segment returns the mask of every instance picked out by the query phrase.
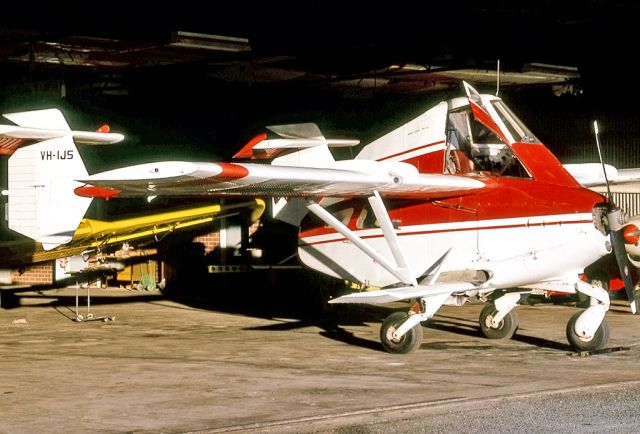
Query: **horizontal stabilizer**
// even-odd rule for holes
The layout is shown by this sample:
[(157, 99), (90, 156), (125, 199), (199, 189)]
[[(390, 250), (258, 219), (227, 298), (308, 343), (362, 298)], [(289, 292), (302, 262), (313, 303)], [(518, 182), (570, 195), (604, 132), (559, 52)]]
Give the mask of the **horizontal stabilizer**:
[(358, 145), (361, 141), (352, 139), (326, 139), (315, 123), (304, 123), (300, 124), (293, 124), (270, 126), (265, 127), (283, 138), (294, 139), (292, 142), (313, 144), (324, 143), (332, 147), (346, 147)]
[(37, 140), (47, 140), (70, 135), (76, 142), (86, 144), (109, 144), (116, 143), (123, 140), (124, 136), (118, 133), (106, 133), (86, 131), (72, 131), (34, 128), (27, 128), (8, 125), (0, 125), (0, 137), (10, 139)]
[(323, 134), (315, 123), (300, 123), (296, 124), (291, 124), (267, 126), (266, 128), (283, 138), (297, 138), (320, 139), (324, 139)]
[(247, 143), (239, 152), (234, 155), (234, 158), (269, 159), (276, 157), (284, 152), (289, 152), (316, 147), (345, 147), (358, 145), (360, 140), (342, 139), (326, 139), (315, 123), (302, 123), (300, 124), (293, 124), (269, 126), (265, 127), (280, 137), (268, 139), (266, 134), (260, 134)]
[(2, 115), (17, 125), (0, 125), (0, 154), (10, 154), (19, 148), (34, 141), (42, 141), (67, 136), (71, 136), (77, 143), (92, 144), (109, 144), (119, 142), (125, 138), (122, 134), (106, 132), (82, 131), (71, 130), (62, 113), (57, 109), (48, 109), (6, 114)]
[(57, 130), (70, 131), (70, 128), (63, 115), (59, 109), (46, 109), (44, 110), (38, 110), (5, 114), (3, 116), (21, 127), (28, 128)]
[(369, 304), (383, 304), (406, 300), (416, 298), (420, 298), (453, 293), (461, 291), (471, 290), (475, 288), (474, 284), (467, 282), (452, 282), (426, 286), (408, 286), (389, 289), (364, 292), (353, 293), (330, 300), (329, 303), (336, 304), (352, 303)]
[(60, 245), (68, 243), (72, 240), (72, 235), (61, 235), (59, 236), (50, 236), (40, 237), (34, 240), (42, 244), (44, 250), (50, 250)]

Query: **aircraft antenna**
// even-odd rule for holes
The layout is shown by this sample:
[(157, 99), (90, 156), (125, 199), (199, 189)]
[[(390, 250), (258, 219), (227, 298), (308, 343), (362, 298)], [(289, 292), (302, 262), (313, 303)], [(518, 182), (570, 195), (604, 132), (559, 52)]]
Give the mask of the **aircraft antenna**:
[(496, 79), (496, 96), (498, 96), (500, 88), (500, 59), (497, 59)]
[(597, 149), (602, 167), (608, 196), (610, 203), (612, 200), (612, 196), (608, 179), (607, 175), (604, 161), (602, 156), (600, 143), (599, 138), (599, 130), (597, 120), (594, 120), (594, 131), (596, 142)]

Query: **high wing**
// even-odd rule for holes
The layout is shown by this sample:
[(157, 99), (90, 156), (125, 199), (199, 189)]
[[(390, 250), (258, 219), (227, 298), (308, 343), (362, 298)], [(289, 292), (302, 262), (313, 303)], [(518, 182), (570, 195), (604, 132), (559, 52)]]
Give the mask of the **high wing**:
[(77, 180), (88, 185), (76, 189), (76, 195), (87, 197), (117, 197), (169, 195), (178, 196), (193, 195), (287, 197), (347, 197), (370, 196), (376, 191), (385, 197), (409, 198), (418, 196), (422, 198), (448, 196), (482, 188), (486, 183), (466, 176), (432, 173), (420, 173), (415, 165), (400, 161), (384, 161), (369, 159), (360, 159), (336, 161), (330, 151), (330, 147), (352, 146), (358, 144), (358, 140), (326, 139), (316, 124), (311, 123), (267, 126), (278, 137), (269, 139), (266, 134), (258, 135), (243, 147), (233, 158), (271, 159), (270, 164), (244, 163), (217, 163), (174, 161), (143, 164), (100, 173)]
[(437, 196), (483, 188), (486, 183), (469, 177), (453, 175), (420, 174), (414, 166), (404, 163), (391, 163), (375, 161), (352, 161), (335, 162), (333, 166), (324, 168), (283, 166), (249, 163), (212, 163), (166, 162), (144, 164), (100, 173), (77, 181), (90, 185), (76, 189), (76, 194), (91, 197), (105, 197), (210, 195), (222, 196), (231, 195), (283, 197), (339, 197), (370, 196), (375, 189), (384, 196), (409, 198), (416, 195), (424, 198), (428, 193)]

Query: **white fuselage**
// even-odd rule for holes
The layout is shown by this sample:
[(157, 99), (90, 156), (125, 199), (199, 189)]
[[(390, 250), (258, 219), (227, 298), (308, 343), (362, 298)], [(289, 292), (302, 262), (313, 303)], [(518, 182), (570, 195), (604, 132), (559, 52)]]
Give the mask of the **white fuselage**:
[[(441, 271), (487, 270), (491, 276), (487, 283), (496, 287), (513, 287), (551, 280), (561, 279), (571, 274), (577, 276), (587, 266), (608, 252), (608, 238), (594, 227), (591, 214), (564, 214), (566, 215), (537, 216), (401, 226), (396, 232), (410, 269), (416, 277), (422, 276), (433, 263), (451, 249), (455, 259), (447, 260)], [(330, 276), (352, 280), (368, 285), (381, 287), (396, 283), (397, 279), (341, 235), (335, 232), (319, 235), (300, 237), (299, 257), (305, 265)], [(381, 254), (392, 261), (393, 257), (380, 229), (363, 229), (355, 232)]]

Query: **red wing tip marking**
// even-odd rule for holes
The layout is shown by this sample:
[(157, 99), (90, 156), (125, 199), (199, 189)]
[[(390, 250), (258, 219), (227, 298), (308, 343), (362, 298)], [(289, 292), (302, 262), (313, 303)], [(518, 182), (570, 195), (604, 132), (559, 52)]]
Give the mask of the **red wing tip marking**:
[(243, 146), (241, 150), (236, 153), (232, 158), (251, 158), (251, 159), (255, 158), (253, 152), (253, 147), (267, 138), (266, 133), (261, 133), (253, 138), (246, 144)]
[(110, 131), (110, 127), (108, 124), (104, 124), (96, 130), (96, 132), (101, 133), (109, 133)]
[(214, 179), (227, 181), (234, 180), (246, 177), (249, 173), (248, 169), (241, 165), (229, 163), (215, 163), (221, 168), (221, 172), (213, 177), (216, 178)]
[(92, 186), (80, 186), (82, 187), (77, 187), (74, 191), (76, 195), (83, 197), (108, 199), (112, 197), (117, 196), (121, 191), (121, 190)]

